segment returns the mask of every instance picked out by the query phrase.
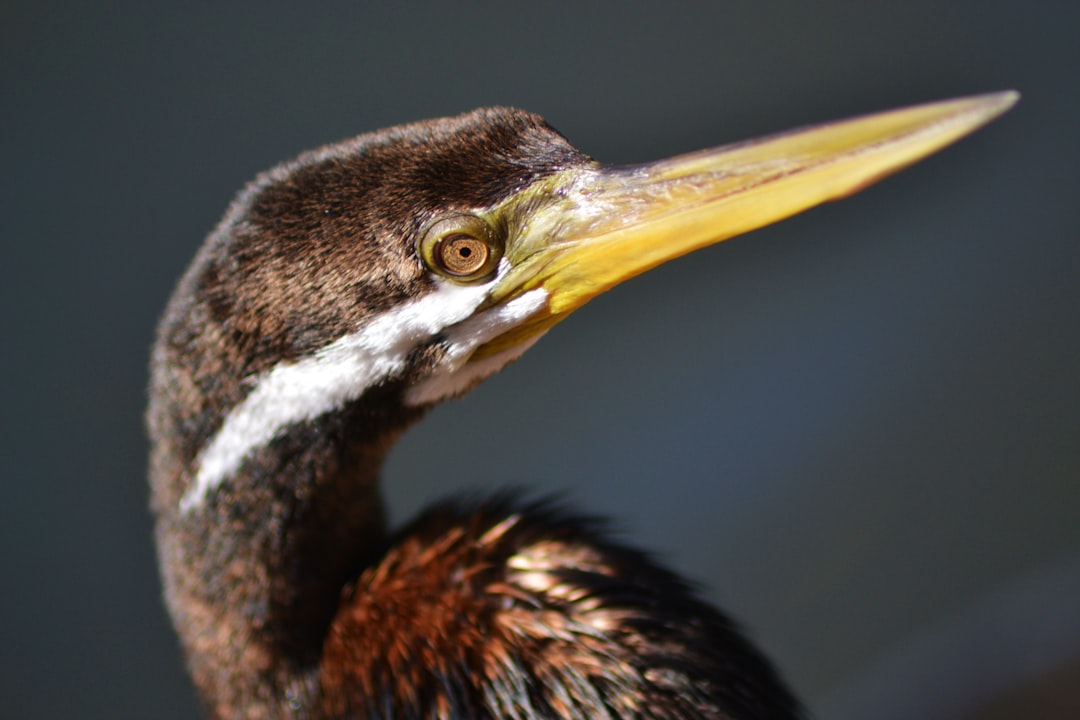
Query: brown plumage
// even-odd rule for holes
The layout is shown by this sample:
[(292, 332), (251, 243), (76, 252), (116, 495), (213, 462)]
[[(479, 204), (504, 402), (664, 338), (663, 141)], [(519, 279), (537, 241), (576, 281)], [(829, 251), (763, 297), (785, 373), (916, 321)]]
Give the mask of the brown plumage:
[[(721, 697), (732, 716), (769, 717), (791, 710), (790, 701), (761, 657), (739, 638), (726, 620), (697, 601), (682, 583), (638, 553), (606, 543), (588, 523), (540, 505), (523, 506), (503, 499), (474, 507), (442, 507), (430, 512), (399, 535), (384, 558), (345, 590), (341, 611), (330, 627), (322, 668), (323, 701), (330, 717), (426, 717), (433, 708), (437, 717), (476, 717), (486, 705), (495, 717), (714, 717)], [(714, 679), (727, 674), (730, 686), (720, 687)]]

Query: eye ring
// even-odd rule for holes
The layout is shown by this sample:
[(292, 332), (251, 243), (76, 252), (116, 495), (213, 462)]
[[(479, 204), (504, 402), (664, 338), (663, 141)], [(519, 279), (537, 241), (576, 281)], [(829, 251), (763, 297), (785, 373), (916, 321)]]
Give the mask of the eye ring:
[(488, 280), (494, 273), (503, 254), (503, 246), (488, 222), (474, 215), (462, 214), (442, 218), (429, 225), (423, 232), (418, 243), (419, 256), (430, 270), (457, 283), (470, 284)]

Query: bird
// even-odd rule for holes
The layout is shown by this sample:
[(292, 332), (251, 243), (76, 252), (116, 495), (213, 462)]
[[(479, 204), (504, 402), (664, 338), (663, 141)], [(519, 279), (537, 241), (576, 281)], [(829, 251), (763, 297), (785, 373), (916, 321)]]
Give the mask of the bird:
[(541, 718), (794, 719), (806, 713), (772, 662), (729, 617), (700, 598), (697, 590), (646, 554), (609, 538), (602, 524), (552, 501), (508, 493), (439, 502), (400, 529), (389, 528), (380, 492), (380, 466), (396, 439), (436, 404), (461, 395), (519, 357), (551, 328), (595, 296), (663, 262), (849, 194), (949, 144), (1006, 111), (1019, 96), (1009, 91), (926, 104), (798, 130), (646, 164), (613, 167), (596, 162), (534, 113), (493, 107), (374, 132), (307, 152), (258, 176), (240, 192), (181, 277), (161, 318), (151, 356), (148, 413), (150, 499), (164, 597), (205, 715), (212, 718), (531, 719)]

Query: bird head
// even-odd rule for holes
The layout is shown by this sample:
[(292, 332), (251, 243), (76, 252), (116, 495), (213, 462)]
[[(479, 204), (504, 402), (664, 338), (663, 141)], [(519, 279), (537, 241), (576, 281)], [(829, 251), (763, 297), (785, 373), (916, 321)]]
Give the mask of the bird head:
[(607, 167), (582, 154), (538, 116), (512, 109), (484, 109), (457, 117), (408, 125), (319, 149), (263, 174), (241, 193), (182, 281), (161, 326), (152, 387), (151, 429), (157, 437), (182, 437), (172, 449), (184, 467), (183, 505), (193, 507), (254, 454), (293, 428), (345, 410), (367, 397), (366, 412), (393, 427), (442, 399), (461, 394), (520, 355), (548, 329), (596, 295), (667, 260), (853, 192), (951, 142), (1005, 110), (1016, 96), (1004, 93), (913, 107), (636, 166)]

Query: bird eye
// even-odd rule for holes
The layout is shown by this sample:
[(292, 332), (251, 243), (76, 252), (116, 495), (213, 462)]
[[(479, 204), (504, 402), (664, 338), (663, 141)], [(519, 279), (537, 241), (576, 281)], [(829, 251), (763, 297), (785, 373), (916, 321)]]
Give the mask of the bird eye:
[(489, 224), (481, 218), (471, 215), (457, 215), (438, 220), (428, 227), (421, 237), (418, 248), (421, 257), (429, 269), (457, 282), (470, 283), (489, 279), (495, 270), (502, 255), (502, 246)]

